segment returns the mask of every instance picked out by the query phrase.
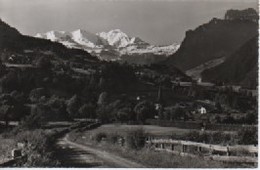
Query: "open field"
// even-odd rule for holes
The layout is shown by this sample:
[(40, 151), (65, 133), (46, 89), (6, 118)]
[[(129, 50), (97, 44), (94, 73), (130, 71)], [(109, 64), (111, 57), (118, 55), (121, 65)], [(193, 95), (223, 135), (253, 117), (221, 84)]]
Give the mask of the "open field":
[[(200, 130), (188, 129), (184, 129), (173, 127), (163, 127), (152, 125), (134, 125), (116, 124), (106, 124), (91, 131), (86, 133), (99, 133), (97, 132), (111, 133), (124, 134), (129, 131), (142, 128), (147, 134), (154, 136), (160, 136), (183, 135), (190, 133), (191, 131), (195, 131), (200, 132)], [(213, 131), (204, 131), (207, 132), (215, 132)], [(233, 132), (225, 132), (228, 133), (235, 133)]]

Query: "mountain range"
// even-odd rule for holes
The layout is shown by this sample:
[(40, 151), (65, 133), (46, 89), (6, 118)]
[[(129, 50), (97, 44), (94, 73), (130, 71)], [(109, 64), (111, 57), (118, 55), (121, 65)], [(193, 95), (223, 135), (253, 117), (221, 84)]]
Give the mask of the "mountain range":
[(126, 34), (119, 29), (112, 30), (108, 32), (101, 32), (96, 34), (80, 29), (71, 32), (61, 31), (50, 31), (46, 33), (39, 33), (34, 37), (48, 39), (55, 42), (59, 42), (66, 46), (70, 48), (75, 48), (82, 49), (97, 57), (102, 60), (115, 61), (125, 61), (136, 64), (149, 64), (163, 60), (168, 56), (172, 55), (179, 48), (179, 44), (174, 44), (167, 46), (160, 46), (152, 45), (144, 41), (138, 37), (131, 37)]
[[(12, 27), (5, 22), (0, 19), (0, 63), (19, 65), (32, 66), (37, 65), (38, 61), (40, 61), (45, 58), (55, 65), (59, 68), (62, 64), (68, 66), (78, 73), (90, 74), (89, 71), (83, 69), (92, 69), (96, 70), (98, 67), (111, 63), (106, 61), (100, 60), (97, 57), (90, 54), (87, 51), (80, 48), (73, 48), (72, 45), (70, 49), (65, 45), (61, 43), (54, 41), (57, 38), (62, 39), (65, 33), (66, 32), (60, 32), (60, 34), (55, 33), (55, 36), (51, 33), (45, 35), (53, 39), (53, 41), (48, 39), (32, 37), (21, 34), (16, 28)], [(164, 74), (172, 74), (176, 76), (188, 78), (183, 72), (173, 67), (169, 68), (157, 66), (158, 67), (153, 66), (154, 70), (158, 71), (164, 70)], [(112, 45), (107, 44), (106, 46), (111, 46), (117, 44), (121, 48), (125, 43), (123, 39), (121, 43), (115, 43), (116, 41), (105, 42)], [(144, 54), (149, 56), (142, 56), (137, 59), (144, 63), (143, 57), (152, 63), (150, 55)], [(74, 32), (68, 35), (73, 35), (75, 39), (84, 31), (79, 30)], [(93, 36), (91, 40), (93, 41), (96, 40), (96, 44), (102, 40), (99, 36)], [(89, 41), (82, 39), (78, 39), (77, 41), (85, 42), (86, 44), (90, 44)], [(140, 45), (141, 44), (138, 39), (132, 39), (132, 42), (137, 42), (138, 40)], [(150, 66), (141, 66), (137, 68), (146, 68)], [(87, 32), (83, 33), (87, 35)]]
[(98, 58), (104, 60), (126, 62), (145, 65), (157, 62), (163, 67), (170, 67), (170, 69), (185, 71), (189, 76), (213, 82), (223, 82), (227, 84), (236, 84), (246, 86), (251, 88), (255, 88), (257, 84), (257, 75), (258, 65), (257, 67), (258, 49), (257, 41), (258, 35), (258, 23), (255, 15), (256, 11), (251, 9), (241, 11), (237, 10), (228, 11), (223, 19), (214, 18), (209, 22), (198, 27), (194, 30), (187, 31), (184, 39), (179, 48), (179, 45), (166, 46), (162, 47), (151, 45), (137, 37), (130, 37), (118, 29), (107, 32), (103, 32), (95, 34), (82, 30), (78, 30), (70, 32), (60, 31), (52, 31), (42, 34), (36, 34), (37, 38), (23, 35), (19, 33), (19, 31), (0, 20), (0, 57), (3, 62), (10, 62), (10, 58), (21, 64), (30, 64), (43, 56), (49, 57), (58, 61), (63, 60), (69, 61), (72, 63), (88, 63), (92, 65), (99, 62)]
[(162, 64), (176, 67), (186, 72), (186, 74), (196, 79), (202, 78), (203, 81), (220, 82), (228, 84), (234, 84), (246, 86), (251, 88), (255, 88), (257, 84), (257, 60), (258, 54), (257, 52), (258, 48), (257, 44), (258, 30), (258, 13), (253, 9), (249, 8), (244, 10), (228, 10), (223, 19), (214, 18), (206, 24), (201, 25), (195, 29), (187, 31), (186, 35), (177, 52), (167, 58)]
[(214, 18), (206, 24), (203, 24), (193, 30), (188, 30), (184, 39), (182, 42), (180, 47), (177, 52), (172, 55), (164, 62), (165, 64), (175, 66), (183, 71), (187, 71), (207, 62), (217, 59), (222, 58), (226, 59), (236, 51), (248, 41), (254, 37), (258, 35), (258, 24), (255, 18), (258, 16), (257, 12), (253, 9), (247, 9), (245, 10), (228, 10), (225, 15), (225, 19), (220, 19)]

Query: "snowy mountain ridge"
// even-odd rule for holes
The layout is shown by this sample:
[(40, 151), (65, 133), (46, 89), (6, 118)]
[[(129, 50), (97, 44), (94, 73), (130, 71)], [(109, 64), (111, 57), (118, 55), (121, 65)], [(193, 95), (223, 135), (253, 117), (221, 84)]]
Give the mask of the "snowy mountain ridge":
[(119, 29), (115, 29), (107, 32), (101, 32), (96, 34), (80, 29), (71, 32), (63, 31), (51, 31), (44, 33), (39, 33), (34, 36), (38, 38), (48, 39), (52, 41), (59, 42), (66, 46), (70, 48), (77, 48), (82, 49), (98, 57), (103, 60), (121, 60), (121, 55), (133, 55), (137, 54), (141, 57), (144, 53), (147, 59), (147, 54), (160, 55), (164, 58), (174, 53), (178, 50), (179, 46), (178, 44), (174, 44), (166, 46), (159, 46), (151, 45), (138, 37), (130, 37)]

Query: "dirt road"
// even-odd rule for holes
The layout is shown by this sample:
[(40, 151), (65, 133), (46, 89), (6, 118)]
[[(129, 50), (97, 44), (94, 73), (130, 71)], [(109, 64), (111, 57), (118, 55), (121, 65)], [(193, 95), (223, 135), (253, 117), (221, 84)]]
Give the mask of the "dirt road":
[(108, 168), (144, 168), (144, 166), (142, 165), (127, 159), (105, 151), (94, 148), (90, 145), (86, 144), (86, 145), (79, 144), (71, 141), (69, 140), (67, 134), (66, 136), (58, 140), (57, 145), (56, 157), (61, 161), (63, 167), (88, 167), (99, 168), (103, 167)]

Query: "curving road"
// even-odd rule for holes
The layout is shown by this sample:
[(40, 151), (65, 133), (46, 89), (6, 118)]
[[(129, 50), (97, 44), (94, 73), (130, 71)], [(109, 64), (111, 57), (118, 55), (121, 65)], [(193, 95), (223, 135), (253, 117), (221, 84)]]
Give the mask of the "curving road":
[(114, 154), (95, 148), (88, 144), (84, 145), (73, 142), (68, 139), (68, 134), (64, 137), (59, 139), (57, 143), (56, 157), (60, 160), (62, 168), (63, 167), (85, 167), (102, 168), (100, 167), (107, 168), (144, 168), (144, 166), (140, 164)]

